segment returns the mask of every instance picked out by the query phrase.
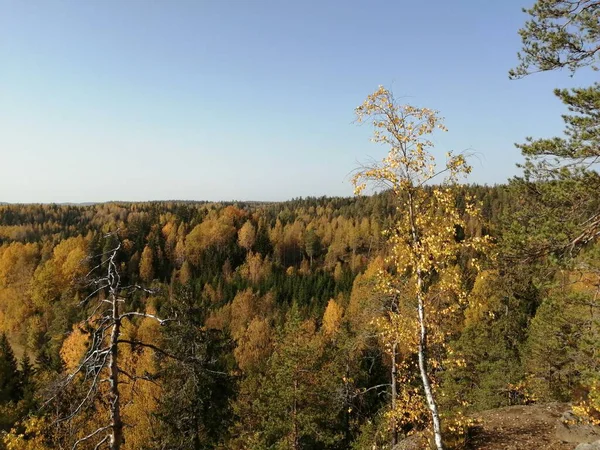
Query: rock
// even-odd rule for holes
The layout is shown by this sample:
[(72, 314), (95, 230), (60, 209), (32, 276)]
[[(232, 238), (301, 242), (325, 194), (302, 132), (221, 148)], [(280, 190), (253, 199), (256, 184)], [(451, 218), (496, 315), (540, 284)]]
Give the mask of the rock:
[[(585, 422), (570, 411), (566, 411), (562, 415), (556, 426), (555, 433), (557, 438), (563, 442), (576, 443), (587, 443), (597, 441), (600, 437), (600, 427)], [(596, 449), (596, 447), (592, 447), (591, 449)]]
[(583, 443), (578, 445), (575, 449), (576, 450), (600, 450), (600, 440), (598, 440), (592, 443)]
[(394, 446), (393, 450), (423, 450), (424, 448), (428, 448), (426, 441), (422, 436), (415, 434), (402, 439), (396, 446)]
[(561, 415), (561, 419), (560, 419), (563, 424), (568, 425), (575, 424), (580, 422), (580, 418), (575, 415), (572, 411), (566, 411)]

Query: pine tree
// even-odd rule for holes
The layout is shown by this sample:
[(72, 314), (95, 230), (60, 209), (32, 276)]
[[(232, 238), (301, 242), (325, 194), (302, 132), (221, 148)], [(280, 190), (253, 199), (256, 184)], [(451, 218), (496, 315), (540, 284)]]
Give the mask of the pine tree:
[(191, 291), (186, 287), (179, 287), (169, 306), (173, 315), (179, 317), (164, 333), (165, 350), (174, 357), (165, 362), (163, 391), (157, 416), (159, 420), (159, 431), (152, 448), (179, 450), (195, 450), (217, 448), (225, 438), (231, 415), (230, 402), (235, 386), (226, 357), (231, 350), (231, 341), (220, 330), (208, 329), (203, 326), (206, 312), (206, 305), (198, 304), (193, 300)]
[(4, 404), (18, 401), (21, 397), (22, 392), (21, 391), (20, 378), (18, 370), (17, 362), (7, 337), (3, 332), (0, 336), (0, 404)]
[(22, 386), (15, 358), (11, 347), (5, 334), (0, 334), (0, 431), (8, 431), (18, 419), (21, 412), (16, 403), (22, 398)]
[(241, 420), (234, 429), (234, 433), (241, 433), (233, 448), (276, 448), (294, 450), (305, 448), (320, 448), (333, 445), (343, 437), (335, 432), (335, 419), (340, 406), (336, 401), (336, 383), (341, 382), (341, 376), (337, 379), (331, 374), (322, 340), (317, 339), (315, 323), (311, 320), (303, 321), (300, 317), (297, 305), (295, 303), (288, 313), (286, 323), (281, 329), (273, 353), (266, 364), (265, 373), (248, 377), (241, 385), (241, 395), (235, 408)]
[[(516, 220), (535, 231), (537, 239), (529, 252), (533, 256), (555, 252), (570, 254), (596, 239), (600, 234), (600, 205), (597, 200), (597, 193), (600, 189), (600, 177), (596, 169), (600, 157), (600, 84), (596, 82), (592, 86), (572, 89), (557, 89), (553, 92), (566, 106), (571, 114), (562, 115), (566, 126), (563, 137), (535, 139), (529, 137), (526, 142), (518, 145), (526, 159), (524, 177), (515, 181), (523, 195), (531, 197), (536, 209), (528, 215), (523, 215)], [(567, 0), (538, 0), (531, 8), (524, 10), (530, 16), (524, 28), (520, 30), (523, 43), (519, 67), (510, 71), (511, 78), (518, 78), (537, 72), (568, 68), (573, 73), (587, 66), (597, 70), (600, 66), (600, 0), (586, 0), (574, 2)]]
[(34, 397), (36, 389), (36, 385), (35, 378), (36, 370), (31, 361), (27, 352), (25, 352), (21, 360), (19, 373), (22, 395), (22, 400), (24, 403), (24, 408), (28, 411), (33, 408), (35, 401)]

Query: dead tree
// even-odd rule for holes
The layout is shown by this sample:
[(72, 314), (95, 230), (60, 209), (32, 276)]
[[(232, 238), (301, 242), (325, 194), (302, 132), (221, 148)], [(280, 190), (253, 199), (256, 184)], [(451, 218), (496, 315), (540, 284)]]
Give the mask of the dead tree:
[[(76, 450), (83, 442), (95, 443), (95, 449), (107, 448), (111, 450), (119, 450), (124, 442), (123, 430), (125, 425), (121, 415), (122, 402), (120, 387), (123, 382), (134, 383), (138, 380), (151, 381), (146, 375), (142, 376), (127, 372), (122, 366), (120, 359), (120, 349), (123, 344), (149, 348), (158, 353), (166, 353), (152, 343), (123, 339), (122, 334), (122, 325), (124, 320), (139, 317), (155, 320), (161, 325), (167, 324), (168, 320), (164, 320), (155, 315), (144, 312), (126, 310), (127, 300), (134, 291), (153, 292), (139, 285), (122, 286), (116, 260), (121, 244), (116, 233), (112, 233), (105, 238), (116, 237), (117, 242), (114, 248), (100, 255), (101, 262), (89, 272), (87, 278), (95, 271), (100, 270), (105, 274), (88, 282), (88, 286), (92, 286), (92, 292), (79, 305), (90, 308), (91, 312), (85, 322), (91, 329), (91, 341), (87, 351), (77, 368), (67, 376), (58, 386), (58, 392), (62, 391), (76, 379), (81, 380), (85, 388), (85, 394), (73, 406), (68, 414), (58, 419), (58, 422), (70, 421), (80, 414), (100, 396), (104, 396), (109, 409), (109, 417), (106, 424), (74, 442), (71, 450)], [(109, 387), (105, 392), (99, 388), (105, 384)], [(48, 401), (57, 400), (58, 394)]]

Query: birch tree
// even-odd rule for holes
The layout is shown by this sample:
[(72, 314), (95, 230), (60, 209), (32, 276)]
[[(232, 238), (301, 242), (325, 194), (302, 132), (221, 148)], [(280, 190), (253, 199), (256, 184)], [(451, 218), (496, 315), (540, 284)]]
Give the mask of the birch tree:
[[(484, 253), (488, 243), (485, 237), (458, 237), (457, 231), (466, 229), (465, 219), (455, 206), (454, 186), (472, 170), (463, 155), (446, 154), (446, 164), (442, 167), (437, 166), (432, 152), (433, 144), (430, 137), (435, 130), (447, 131), (435, 110), (399, 104), (388, 89), (381, 86), (355, 110), (358, 123), (369, 122), (374, 126), (373, 142), (384, 145), (389, 149), (387, 156), (380, 162), (375, 162), (358, 170), (353, 178), (356, 194), (360, 194), (370, 184), (392, 190), (397, 202), (397, 222), (387, 233), (390, 250), (386, 269), (380, 272), (378, 278), (380, 288), (387, 293), (397, 297), (397, 308), (389, 312), (389, 317), (381, 321), (381, 334), (402, 380), (394, 397), (396, 420), (416, 419), (422, 411), (428, 411), (433, 429), (435, 444), (438, 450), (444, 449), (441, 420), (436, 395), (435, 374), (441, 367), (439, 355), (444, 353), (447, 322), (453, 318), (467, 299), (461, 272), (457, 264), (457, 257), (461, 254), (474, 255)], [(410, 389), (413, 370), (412, 359), (407, 356), (396, 362), (397, 353), (406, 355), (415, 354), (422, 393)], [(466, 215), (477, 216), (479, 212), (472, 201), (467, 201)], [(441, 183), (427, 193), (423, 186), (444, 177)], [(477, 268), (477, 261), (472, 257), (470, 266)]]

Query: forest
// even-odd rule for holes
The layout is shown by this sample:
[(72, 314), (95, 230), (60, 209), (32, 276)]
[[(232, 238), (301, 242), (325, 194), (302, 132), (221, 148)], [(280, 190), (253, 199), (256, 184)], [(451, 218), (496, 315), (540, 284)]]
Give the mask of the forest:
[[(356, 108), (356, 120), (374, 127), (373, 141), (386, 147), (386, 158), (358, 168), (353, 177), (356, 196), (298, 198), (283, 202), (235, 202), (162, 201), (85, 204), (0, 204), (0, 450), (96, 449), (291, 449), (398, 449), (409, 436), (418, 440), (415, 448), (469, 449), (477, 412), (516, 405), (568, 403), (578, 421), (600, 426), (600, 176), (596, 168), (600, 153), (600, 83), (554, 92), (568, 109), (560, 135), (517, 144), (524, 156), (520, 176), (496, 186), (468, 184), (470, 169), (467, 153), (451, 153), (434, 158), (432, 135), (446, 130), (437, 111), (402, 104), (382, 85)], [(519, 64), (509, 75), (516, 79), (544, 70), (598, 68), (600, 51), (600, 1), (538, 0), (528, 12)]]

